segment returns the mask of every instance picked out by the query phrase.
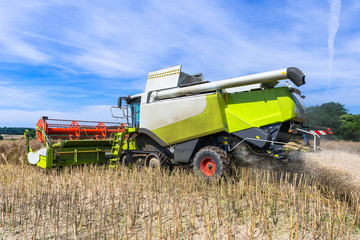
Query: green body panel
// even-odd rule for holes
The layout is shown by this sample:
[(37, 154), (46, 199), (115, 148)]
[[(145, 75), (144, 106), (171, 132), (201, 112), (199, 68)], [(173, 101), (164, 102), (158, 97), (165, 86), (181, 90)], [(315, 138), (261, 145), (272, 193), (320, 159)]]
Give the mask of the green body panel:
[(66, 148), (64, 149), (54, 150), (54, 157), (56, 160), (56, 167), (70, 165), (78, 165), (94, 163), (103, 163), (107, 162), (107, 158), (105, 157), (105, 153), (110, 151), (110, 149), (102, 149), (97, 148), (95, 149), (90, 147), (88, 148)]
[(136, 138), (131, 138), (131, 134), (136, 132), (139, 130), (136, 128), (127, 128), (122, 132), (114, 134), (112, 145), (110, 163), (110, 167), (114, 167), (116, 162), (121, 160), (121, 156), (124, 150), (132, 151), (133, 150), (138, 150), (138, 148), (136, 144)]
[(294, 110), (296, 104), (288, 88), (285, 87), (271, 89), (247, 92), (236, 93), (228, 95), (228, 103), (224, 110), (227, 121), (228, 131), (231, 133), (253, 127), (258, 127), (288, 121), (297, 118), (298, 114)]
[(159, 137), (169, 145), (175, 144), (208, 135), (223, 131), (231, 133), (249, 128), (263, 126), (288, 121), (297, 118), (298, 114), (294, 110), (296, 104), (290, 92), (288, 87), (280, 87), (271, 89), (246, 92), (242, 92), (229, 94), (223, 94), (219, 92), (206, 96), (206, 106), (204, 111), (200, 114), (181, 121), (176, 122), (152, 131)]
[(125, 150), (138, 150), (138, 148), (136, 144), (136, 138), (131, 139), (130, 141), (126, 140), (124, 141), (122, 149)]
[(217, 94), (221, 94), (216, 92), (216, 94), (206, 95), (206, 106), (203, 112), (197, 116), (191, 117), (181, 121), (176, 122), (160, 128), (153, 130), (153, 133), (159, 137), (165, 142), (170, 145), (189, 140), (203, 136), (208, 135), (219, 132), (225, 130), (224, 126), (223, 117), (221, 111)]
[(38, 166), (45, 169), (46, 168), (52, 168), (53, 166), (53, 149), (48, 149), (47, 156), (40, 156), (40, 159), (38, 163), (37, 162), (37, 166)]
[(138, 150), (138, 148), (136, 144), (136, 138), (133, 139), (129, 141), (125, 141), (123, 145), (123, 150)]
[(54, 144), (48, 149), (48, 153), (46, 157), (41, 156), (38, 165), (41, 163), (41, 158), (46, 158), (46, 167), (42, 164), (39, 166), (45, 168), (58, 167), (72, 165), (79, 165), (95, 163), (106, 163), (108, 160), (105, 155), (111, 151), (111, 141), (107, 140), (68, 140)]
[(125, 130), (126, 131), (117, 133), (113, 136), (111, 136), (111, 141), (112, 145), (114, 145), (113, 143), (119, 140), (121, 141), (122, 136), (124, 136), (123, 140), (122, 141), (122, 150), (139, 150), (139, 149), (136, 144), (136, 137), (133, 137), (132, 139), (131, 135), (132, 133), (136, 133), (138, 132), (138, 128), (125, 128)]

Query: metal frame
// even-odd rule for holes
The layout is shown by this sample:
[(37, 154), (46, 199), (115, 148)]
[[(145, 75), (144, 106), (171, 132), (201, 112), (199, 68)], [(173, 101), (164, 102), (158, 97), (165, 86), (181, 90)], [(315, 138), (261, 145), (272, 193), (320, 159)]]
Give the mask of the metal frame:
[(312, 132), (308, 131), (298, 128), (295, 129), (301, 132), (306, 133), (313, 136), (314, 138), (314, 143), (313, 150), (316, 150), (317, 148), (320, 149), (320, 137), (319, 135), (315, 133), (310, 133)]
[[(120, 123), (124, 123), (125, 124), (129, 127), (135, 127), (136, 119), (136, 118), (140, 111), (135, 112), (135, 106), (132, 106), (127, 104), (121, 107), (113, 106), (110, 107), (110, 111), (113, 118), (118, 119), (120, 119)], [(122, 110), (121, 111), (123, 116), (116, 116), (113, 111), (114, 108)], [(131, 115), (131, 112), (134, 112), (134, 116)]]
[(40, 131), (43, 136), (43, 137), (45, 141), (46, 146), (49, 148), (53, 145), (52, 144), (48, 136), (45, 132), (41, 127), (36, 126), (36, 130)]
[[(234, 147), (230, 148), (230, 146), (228, 146), (228, 151), (230, 152), (232, 151), (238, 146), (242, 143), (247, 140), (253, 140), (257, 141), (268, 142), (273, 144), (275, 143), (284, 145), (288, 143), (282, 142), (267, 140), (252, 138), (244, 138), (243, 140), (237, 143)], [(295, 128), (301, 132), (308, 133), (309, 135), (313, 135), (314, 139), (314, 143), (313, 150), (320, 149), (320, 136), (318, 134), (314, 133), (314, 134), (308, 131), (301, 129), (297, 128)]]
[(230, 148), (230, 146), (228, 146), (228, 150), (229, 152), (234, 150), (236, 147), (242, 143), (247, 140), (253, 140), (257, 141), (268, 142), (273, 144), (275, 143), (279, 144), (283, 144), (284, 145), (288, 143), (282, 142), (267, 140), (252, 138), (244, 138), (243, 140), (237, 143), (234, 147)]

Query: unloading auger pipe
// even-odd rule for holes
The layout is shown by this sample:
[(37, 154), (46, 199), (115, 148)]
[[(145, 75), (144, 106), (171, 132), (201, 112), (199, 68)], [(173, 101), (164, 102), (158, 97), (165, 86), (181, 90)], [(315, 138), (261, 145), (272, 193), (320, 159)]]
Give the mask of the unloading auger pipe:
[(253, 84), (259, 83), (263, 83), (286, 79), (290, 79), (296, 86), (302, 86), (305, 82), (305, 75), (298, 68), (294, 67), (291, 67), (283, 69), (261, 73), (250, 75), (234, 78), (218, 81), (200, 84), (192, 86), (170, 89), (166, 90), (154, 91), (151, 95), (151, 100), (156, 100), (172, 98), (186, 95), (191, 94), (205, 93), (222, 89), (235, 87)]

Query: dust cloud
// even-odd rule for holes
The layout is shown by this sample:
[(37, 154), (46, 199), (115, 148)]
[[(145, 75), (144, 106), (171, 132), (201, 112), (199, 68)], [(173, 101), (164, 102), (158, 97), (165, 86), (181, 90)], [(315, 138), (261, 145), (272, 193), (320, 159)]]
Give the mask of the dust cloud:
[(337, 149), (326, 149), (316, 152), (312, 152), (303, 154), (303, 161), (304, 167), (309, 175), (310, 174), (314, 176), (322, 182), (324, 182), (336, 188), (340, 191), (348, 192), (353, 191), (360, 192), (360, 154), (354, 152), (350, 152)]
[(314, 180), (319, 183), (324, 185), (334, 187), (339, 192), (347, 194), (351, 192), (360, 192), (360, 144), (355, 146), (340, 142), (335, 146), (332, 145), (313, 152), (297, 152), (295, 151), (290, 154), (287, 160), (278, 160), (263, 156), (256, 155), (250, 151), (243, 151), (239, 153), (239, 157), (236, 165), (241, 166), (248, 166), (252, 168), (264, 170), (269, 170), (277, 172), (288, 172), (293, 174), (302, 175)]

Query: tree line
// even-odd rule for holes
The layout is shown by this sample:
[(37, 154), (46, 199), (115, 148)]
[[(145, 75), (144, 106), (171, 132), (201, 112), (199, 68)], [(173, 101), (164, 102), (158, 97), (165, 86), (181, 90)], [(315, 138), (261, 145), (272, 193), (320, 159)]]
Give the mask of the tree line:
[(30, 134), (30, 136), (34, 136), (33, 137), (36, 135), (35, 130), (34, 128), (30, 128), (16, 127), (0, 127), (0, 141), (1, 140), (3, 139), (3, 135), (2, 137), (1, 134), (16, 135), (23, 135), (25, 131), (25, 130), (29, 130)]
[(34, 128), (30, 128), (16, 127), (0, 127), (0, 134), (18, 135), (20, 135), (24, 134), (25, 130), (30, 130), (28, 131), (35, 130)]
[(307, 125), (313, 127), (317, 126), (326, 127), (330, 127), (334, 135), (330, 138), (334, 138), (338, 140), (343, 140), (360, 141), (360, 114), (353, 114), (349, 113), (345, 106), (339, 103), (331, 102), (309, 107), (306, 109), (307, 115)]

